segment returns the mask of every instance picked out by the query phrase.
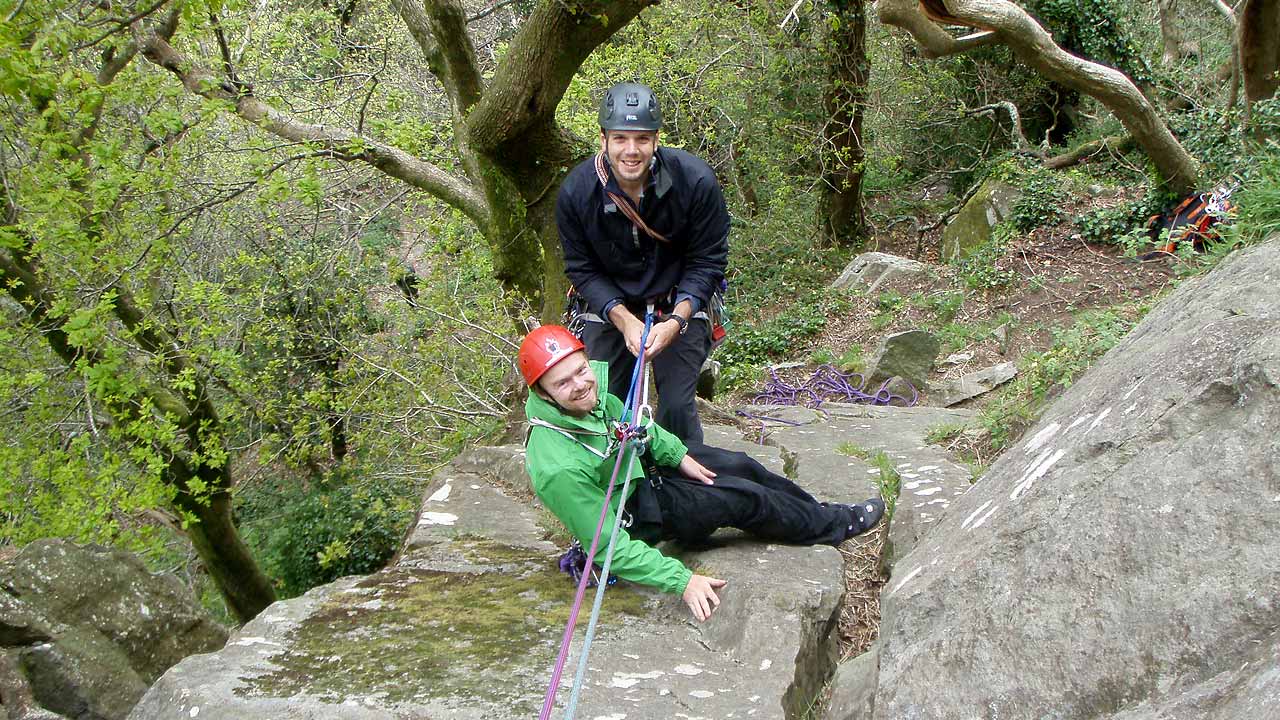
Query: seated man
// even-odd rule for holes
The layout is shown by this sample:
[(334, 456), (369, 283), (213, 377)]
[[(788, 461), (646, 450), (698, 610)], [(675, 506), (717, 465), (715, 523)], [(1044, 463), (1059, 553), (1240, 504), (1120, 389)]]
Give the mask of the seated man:
[[(719, 527), (736, 527), (764, 540), (802, 545), (837, 544), (876, 526), (885, 509), (878, 497), (853, 506), (819, 502), (791, 481), (771, 472), (746, 455), (699, 444), (690, 448), (655, 423), (647, 426), (648, 463), (624, 461), (599, 544), (601, 564), (619, 502), (625, 503), (624, 525), (615, 544), (611, 571), (624, 579), (680, 594), (698, 621), (706, 620), (720, 603), (716, 592), (726, 581), (694, 574), (679, 561), (662, 555), (653, 545), (666, 539), (701, 544)], [(600, 389), (607, 386), (608, 370), (606, 363), (589, 361), (580, 341), (562, 326), (542, 326), (527, 335), (519, 351), (519, 367), (530, 389), (525, 412), (530, 424), (526, 461), (535, 493), (585, 547), (590, 547), (619, 448), (613, 431), (623, 412), (623, 402)], [(632, 479), (630, 497), (621, 498), (622, 473), (629, 472)]]

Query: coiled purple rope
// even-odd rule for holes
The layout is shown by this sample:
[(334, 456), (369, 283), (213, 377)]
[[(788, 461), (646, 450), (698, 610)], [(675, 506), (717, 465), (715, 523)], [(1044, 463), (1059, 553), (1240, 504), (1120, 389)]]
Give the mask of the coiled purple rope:
[[(860, 373), (843, 373), (829, 363), (818, 367), (810, 377), (802, 383), (793, 385), (779, 377), (776, 370), (769, 369), (770, 378), (765, 384), (764, 389), (751, 400), (751, 405), (778, 405), (801, 406), (819, 409), (823, 402), (831, 401), (877, 405), (890, 405), (895, 399), (903, 402), (905, 406), (913, 406), (919, 401), (919, 391), (908, 381), (912, 394), (910, 399), (890, 392), (888, 379), (874, 392), (866, 392), (866, 377)], [(764, 423), (772, 422), (793, 426), (806, 424), (739, 410), (738, 416), (761, 421), (760, 442), (764, 437)], [(857, 377), (856, 385), (850, 380)]]
[[(890, 380), (886, 380), (878, 389), (870, 393), (866, 391), (866, 377), (860, 373), (843, 373), (830, 364), (823, 364), (808, 379), (797, 385), (793, 385), (780, 378), (774, 369), (769, 370), (770, 377), (762, 391), (753, 398), (751, 405), (798, 405), (818, 409), (825, 400), (888, 406), (895, 399), (902, 401), (907, 406), (913, 406), (918, 402), (919, 394), (915, 387), (907, 382), (912, 392), (911, 399), (891, 393), (888, 388)], [(850, 379), (855, 377), (857, 381), (856, 386)]]

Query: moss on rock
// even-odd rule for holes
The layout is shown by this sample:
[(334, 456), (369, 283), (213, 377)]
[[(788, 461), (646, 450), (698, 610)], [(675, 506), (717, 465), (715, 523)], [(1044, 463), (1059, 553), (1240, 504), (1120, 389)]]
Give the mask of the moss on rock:
[[(534, 713), (546, 669), (554, 659), (576, 587), (556, 570), (554, 556), (480, 539), (460, 538), (449, 546), (466, 570), (398, 566), (370, 576), (348, 591), (332, 597), (290, 633), (287, 650), (271, 660), (279, 668), (265, 675), (246, 679), (241, 695), (286, 697), (303, 693), (338, 703), (353, 696), (377, 696), (388, 702), (471, 697), (529, 707)], [(653, 595), (620, 584), (608, 590), (600, 619), (601, 629), (644, 613)]]

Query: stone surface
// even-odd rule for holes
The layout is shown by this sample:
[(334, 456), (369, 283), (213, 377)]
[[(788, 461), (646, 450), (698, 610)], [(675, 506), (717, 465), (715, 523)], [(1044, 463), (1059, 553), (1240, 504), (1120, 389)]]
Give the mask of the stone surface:
[(931, 388), (929, 400), (932, 404), (942, 407), (948, 407), (981, 395), (1013, 379), (1017, 373), (1016, 363), (1006, 362), (964, 375), (959, 378), (944, 381)]
[(870, 720), (874, 711), (874, 703), (877, 684), (879, 659), (877, 650), (873, 648), (867, 652), (853, 658), (841, 665), (833, 682), (832, 692), (825, 716), (826, 720)]
[(1280, 358), (1280, 239), (1236, 253), (1205, 277), (1185, 282), (1054, 403), (1018, 445), (1008, 450), (896, 567), (882, 594), (880, 670), (874, 717), (900, 719), (966, 716), (978, 707), (984, 717), (1114, 718), (1128, 720), (1159, 718), (1263, 718), (1280, 706), (1276, 633), (1280, 623)]
[(894, 376), (901, 377), (919, 389), (927, 387), (928, 377), (936, 360), (940, 347), (939, 341), (932, 333), (922, 330), (912, 330), (892, 334), (884, 338), (868, 360), (866, 376), (868, 386), (875, 386)]
[(797, 407), (755, 406), (749, 410), (800, 425), (770, 424), (769, 441), (784, 448), (790, 473), (803, 485), (836, 486), (827, 492), (841, 492), (847, 503), (880, 494), (879, 471), (869, 453), (884, 452), (901, 479), (901, 488), (884, 553), (886, 565), (891, 565), (922, 540), (955, 499), (969, 490), (971, 473), (942, 448), (926, 443), (925, 436), (936, 426), (965, 424), (975, 416), (973, 411), (922, 407), (902, 408), (826, 402), (823, 412)]
[(721, 372), (721, 364), (717, 361), (707, 357), (700, 371), (696, 385), (696, 396), (708, 400), (714, 400), (717, 386)]
[(970, 199), (943, 230), (941, 254), (943, 262), (966, 256), (991, 239), (992, 229), (1011, 214), (1014, 205), (1022, 194), (1021, 190), (997, 180), (988, 180)]
[(188, 654), (220, 648), (228, 632), (209, 617), (176, 577), (149, 573), (138, 557), (125, 552), (55, 540), (43, 540), (31, 543), (0, 565), (0, 638), (17, 676), (5, 681), (31, 697), (33, 718), (46, 710), (82, 720), (124, 718), (152, 681)]
[(896, 279), (918, 275), (926, 272), (928, 266), (920, 262), (886, 253), (870, 252), (860, 254), (851, 261), (832, 285), (833, 290), (851, 287), (863, 288), (872, 293), (886, 283)]
[[(538, 713), (575, 588), (555, 564), (564, 536), (547, 515), (505, 495), (479, 469), (508, 462), (519, 448), (497, 448), (466, 456), (438, 473), (396, 564), (371, 576), (345, 579), (272, 606), (238, 632), (221, 652), (189, 658), (168, 672), (129, 716), (137, 720), (180, 717), (221, 718), (529, 718)], [(716, 615), (706, 624), (693, 623), (679, 598), (623, 583), (608, 590), (579, 707), (578, 717), (677, 718), (792, 718), (809, 706), (835, 670), (837, 605), (843, 592), (842, 561), (835, 548), (768, 545), (726, 532), (712, 549), (691, 553), (666, 549), (711, 575), (724, 575), (730, 582)], [(738, 429), (710, 427), (707, 435), (722, 445), (760, 451), (759, 459), (777, 469), (783, 464), (778, 450), (744, 442)], [(558, 698), (561, 707), (566, 702), (592, 597), (589, 593)]]
[(42, 617), (35, 608), (0, 589), (0, 647), (11, 647), (27, 645), (50, 640), (53, 632), (48, 621)]

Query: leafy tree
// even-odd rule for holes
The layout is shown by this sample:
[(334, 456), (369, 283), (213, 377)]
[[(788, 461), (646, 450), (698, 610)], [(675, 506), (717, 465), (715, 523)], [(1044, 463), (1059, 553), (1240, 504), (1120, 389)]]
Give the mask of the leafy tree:
[[(555, 192), (564, 173), (587, 150), (557, 123), (555, 111), (574, 73), (590, 52), (649, 5), (651, 0), (606, 0), (570, 5), (549, 1), (536, 4), (506, 45), (499, 60), (486, 64), (469, 27), (469, 19), (459, 0), (393, 0), (393, 7), (421, 54), (416, 63), (437, 82), (447, 105), (443, 116), (420, 118), (451, 151), (434, 162), (405, 149), (397, 138), (378, 133), (366, 121), (368, 95), (334, 93), (328, 112), (342, 122), (316, 122), (291, 109), (294, 89), (284, 85), (268, 90), (248, 74), (225, 39), (229, 31), (216, 13), (206, 22), (192, 20), (185, 29), (194, 42), (172, 44), (170, 36), (149, 29), (137, 34), (140, 51), (150, 62), (174, 74), (187, 90), (227, 108), (262, 129), (287, 140), (304, 144), (337, 159), (366, 163), (436, 197), (465, 215), (488, 241), (496, 277), (510, 294), (514, 316), (522, 303), (540, 309), (547, 319), (557, 314), (565, 286), (553, 213)], [(341, 60), (331, 38), (322, 38), (319, 56), (307, 60), (318, 65)], [(226, 15), (250, 32), (242, 15), (248, 8), (228, 7)]]
[[(1006, 44), (1021, 59), (1049, 79), (1098, 99), (1124, 124), (1137, 144), (1144, 149), (1169, 189), (1176, 194), (1184, 194), (1196, 189), (1200, 167), (1173, 136), (1154, 108), (1128, 77), (1114, 69), (1075, 56), (1063, 50), (1034, 18), (1017, 5), (1005, 0), (935, 0), (919, 3), (902, 0), (882, 0), (877, 10), (882, 21), (906, 29), (929, 55), (938, 56), (965, 52), (992, 43)], [(957, 38), (945, 31), (945, 25), (964, 25), (981, 31)]]

